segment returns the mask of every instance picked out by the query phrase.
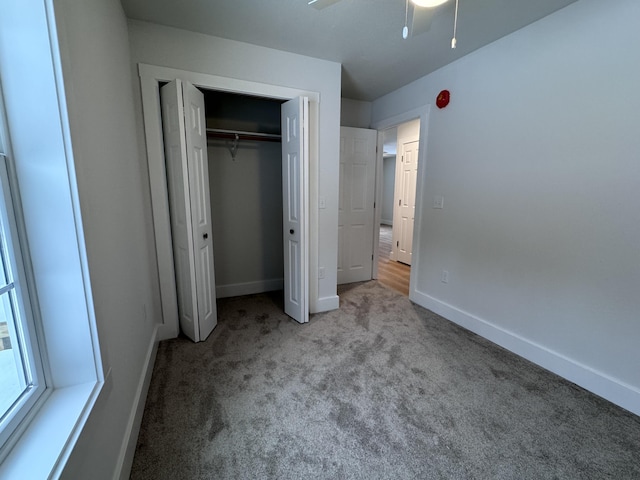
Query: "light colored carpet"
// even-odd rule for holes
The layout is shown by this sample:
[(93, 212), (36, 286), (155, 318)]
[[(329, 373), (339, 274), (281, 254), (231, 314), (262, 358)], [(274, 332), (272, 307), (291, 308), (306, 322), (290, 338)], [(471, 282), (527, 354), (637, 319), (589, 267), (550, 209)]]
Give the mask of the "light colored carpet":
[(269, 294), (219, 300), (219, 324), (209, 340), (198, 345), (181, 338), (160, 343), (132, 472), (131, 479), (478, 479), (623, 479), (640, 478), (640, 418), (633, 415), (435, 315), (376, 282), (341, 286), (341, 310), (313, 315), (309, 324), (300, 326), (283, 315), (279, 297)]

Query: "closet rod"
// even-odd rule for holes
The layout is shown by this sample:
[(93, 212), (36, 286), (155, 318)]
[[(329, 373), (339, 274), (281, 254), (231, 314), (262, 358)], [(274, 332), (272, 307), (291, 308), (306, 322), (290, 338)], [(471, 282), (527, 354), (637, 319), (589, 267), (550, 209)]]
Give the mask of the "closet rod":
[(234, 139), (238, 137), (239, 139), (252, 140), (279, 141), (281, 141), (281, 134), (274, 134), (255, 132), (211, 128), (207, 128), (206, 131), (208, 135), (223, 138), (229, 138)]

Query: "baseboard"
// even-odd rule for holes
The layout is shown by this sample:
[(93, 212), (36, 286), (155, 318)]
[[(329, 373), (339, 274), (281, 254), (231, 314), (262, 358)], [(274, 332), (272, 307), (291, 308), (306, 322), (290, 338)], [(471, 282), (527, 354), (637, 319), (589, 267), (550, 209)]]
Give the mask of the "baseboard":
[(311, 309), (310, 313), (319, 313), (334, 310), (339, 308), (339, 298), (337, 294), (333, 296), (325, 297), (318, 298), (315, 307)]
[(158, 346), (158, 334), (161, 326), (157, 325), (153, 333), (147, 352), (142, 373), (137, 387), (131, 412), (129, 418), (114, 475), (114, 479), (124, 480), (129, 479), (142, 420), (147, 395), (151, 379)]
[(393, 226), (392, 220), (385, 219), (381, 219), (380, 222), (380, 223), (384, 225)]
[(177, 338), (179, 332), (179, 328), (177, 324), (177, 319), (175, 325), (160, 324), (159, 323), (157, 327), (158, 329), (157, 342), (169, 339)]
[(223, 285), (216, 285), (216, 297), (219, 298), (233, 297), (283, 289), (284, 285), (284, 279), (280, 278), (270, 279), (242, 283)]
[(420, 305), (518, 355), (580, 386), (635, 414), (640, 416), (640, 390), (594, 369), (573, 360), (561, 354), (493, 324), (476, 316), (421, 292), (413, 290), (410, 295), (411, 300)]

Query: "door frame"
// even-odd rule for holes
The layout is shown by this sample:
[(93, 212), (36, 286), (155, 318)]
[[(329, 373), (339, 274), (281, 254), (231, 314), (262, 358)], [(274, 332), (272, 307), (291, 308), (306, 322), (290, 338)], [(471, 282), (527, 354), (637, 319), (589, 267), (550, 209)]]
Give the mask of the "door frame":
[(397, 115), (376, 121), (371, 123), (371, 128), (378, 131), (376, 169), (376, 177), (374, 233), (374, 249), (373, 278), (378, 279), (379, 244), (380, 226), (382, 209), (383, 151), (383, 131), (416, 119), (420, 120), (418, 167), (416, 186), (416, 202), (414, 222), (412, 258), (412, 264), (410, 272), (409, 299), (416, 301), (416, 281), (418, 277), (420, 266), (420, 252), (422, 225), (422, 213), (424, 205), (424, 189), (426, 182), (426, 173), (428, 134), (428, 123), (431, 104), (424, 105)]
[(308, 187), (310, 202), (308, 211), (309, 219), (308, 257), (309, 291), (309, 307), (317, 304), (318, 288), (317, 272), (318, 258), (318, 216), (316, 200), (318, 188), (318, 106), (320, 99), (319, 93), (287, 87), (273, 85), (140, 63), (138, 69), (140, 79), (144, 132), (145, 137), (156, 253), (161, 301), (162, 321), (158, 334), (159, 340), (174, 338), (179, 334), (178, 313), (171, 235), (168, 194), (167, 189), (159, 89), (161, 83), (168, 82), (178, 78), (185, 80), (199, 88), (285, 100), (303, 96), (309, 97), (309, 183)]

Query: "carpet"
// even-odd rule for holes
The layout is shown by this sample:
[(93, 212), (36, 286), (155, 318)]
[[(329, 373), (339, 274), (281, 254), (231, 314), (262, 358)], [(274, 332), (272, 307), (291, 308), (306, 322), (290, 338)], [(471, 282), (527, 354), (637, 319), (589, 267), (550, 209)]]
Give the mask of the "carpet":
[(640, 478), (640, 418), (572, 384), (410, 302), (407, 298), (373, 281), (339, 287), (341, 309), (311, 316), (311, 322), (300, 326), (282, 313), (282, 299), (271, 293), (218, 300), (219, 323), (210, 339), (196, 345), (183, 338), (160, 342), (130, 479), (541, 479)]

